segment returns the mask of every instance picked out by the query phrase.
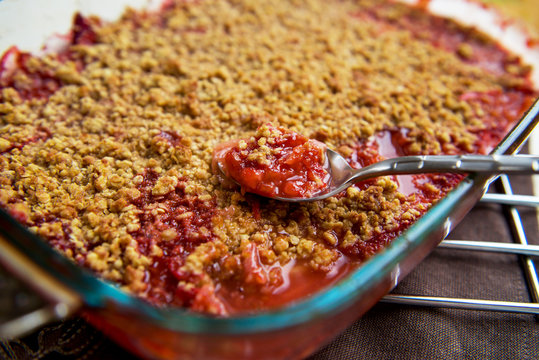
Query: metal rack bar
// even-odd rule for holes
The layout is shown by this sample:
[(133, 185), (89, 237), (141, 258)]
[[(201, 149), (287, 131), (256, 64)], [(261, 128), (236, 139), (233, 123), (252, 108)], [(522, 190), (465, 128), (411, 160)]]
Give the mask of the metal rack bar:
[(489, 193), (483, 195), (480, 201), (487, 203), (496, 203), (500, 204), (518, 206), (522, 206), (539, 207), (539, 196), (522, 195)]
[[(528, 257), (521, 257), (527, 280), (531, 298), (534, 303), (539, 303), (539, 281), (538, 274), (532, 259)], [(514, 206), (510, 206), (507, 210), (508, 211), (510, 223), (513, 231), (513, 237), (521, 244), (528, 245), (528, 241), (525, 232), (518, 210)], [(497, 183), (500, 189), (505, 193), (509, 195), (513, 195), (511, 184), (507, 175), (501, 175)]]
[(444, 307), (471, 310), (493, 311), (519, 313), (532, 314), (539, 315), (539, 304), (534, 303), (512, 302), (508, 302), (487, 300), (439, 297), (403, 295), (386, 295), (381, 300), (381, 302), (409, 305), (437, 307)]
[(490, 252), (497, 252), (539, 257), (539, 245), (526, 245), (514, 243), (487, 242), (483, 241), (463, 240), (444, 240), (439, 244), (438, 248), (443, 248), (463, 250), (472, 250)]

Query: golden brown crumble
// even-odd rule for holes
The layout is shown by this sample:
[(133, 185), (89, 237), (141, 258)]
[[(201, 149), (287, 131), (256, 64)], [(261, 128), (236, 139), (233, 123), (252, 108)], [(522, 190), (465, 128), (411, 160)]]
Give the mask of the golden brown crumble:
[[(270, 163), (270, 157), (281, 151), (283, 149), (275, 148), (271, 148), (267, 145), (275, 144), (275, 139), (282, 135), (277, 129), (264, 124), (258, 128), (254, 136), (246, 141), (241, 139), (238, 147), (246, 152), (241, 154), (247, 156), (247, 160), (254, 161), (265, 166)], [(245, 151), (249, 143), (256, 143), (255, 148), (249, 152)]]
[[(63, 84), (47, 98), (23, 98), (16, 89), (30, 86), (31, 79), (23, 71), (14, 74), (16, 86), (3, 88), (0, 97), (0, 204), (66, 255), (136, 295), (185, 306), (149, 288), (147, 277), (155, 260), (179, 250), (171, 245), (180, 240), (188, 242), (184, 259), (171, 258), (169, 267), (180, 274), (175, 282), (185, 293), (198, 289), (192, 309), (216, 313), (227, 312), (219, 301), (201, 300), (221, 281), (231, 281), (245, 275), (245, 284), (277, 284), (280, 275), (275, 271), (261, 272), (245, 270), (253, 257), (268, 267), (293, 260), (318, 271), (329, 271), (344, 255), (360, 260), (384, 246), (369, 243), (385, 234), (396, 235), (413, 222), (431, 205), (419, 201), (417, 194), (403, 194), (394, 178), (383, 177), (324, 201), (299, 205), (261, 200), (221, 186), (210, 165), (215, 145), (233, 139), (259, 138), (260, 152), (251, 155), (261, 162), (266, 160), (265, 142), (272, 142), (272, 133), (254, 133), (261, 124), (272, 123), (321, 141), (352, 159), (359, 144), (382, 132), (400, 129), (408, 141), (408, 154), (474, 152), (482, 130), (489, 130), (480, 102), (469, 101), (464, 95), (500, 93), (529, 86), (521, 70), (497, 74), (465, 61), (474, 55), (474, 48), (464, 43), (454, 52), (443, 51), (385, 20), (390, 12), (363, 17), (351, 15), (373, 12), (377, 1), (339, 1), (233, 0), (180, 3), (160, 14), (141, 14), (130, 9), (118, 22), (92, 26), (98, 39), (94, 45), (72, 45), (73, 58), (62, 61), (54, 55), (32, 59), (28, 66), (52, 73)], [(408, 14), (411, 10), (401, 5), (385, 5), (395, 14)], [(444, 193), (438, 186), (427, 184), (432, 193)], [(180, 205), (171, 202), (174, 195), (186, 201)], [(140, 242), (148, 230), (157, 236)], [(174, 218), (157, 220), (174, 212)], [(206, 215), (203, 225), (195, 220)]]

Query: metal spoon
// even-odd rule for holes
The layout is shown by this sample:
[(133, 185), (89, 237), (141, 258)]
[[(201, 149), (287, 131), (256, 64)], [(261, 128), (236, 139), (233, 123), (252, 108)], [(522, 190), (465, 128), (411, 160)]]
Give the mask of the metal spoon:
[[(331, 149), (327, 149), (327, 156), (331, 181), (325, 189), (311, 197), (272, 197), (272, 199), (291, 202), (304, 202), (321, 200), (336, 195), (354, 183), (376, 177), (390, 175), (451, 172), (456, 173), (480, 173), (490, 175), (503, 174), (539, 174), (539, 157), (528, 155), (431, 155), (398, 157), (381, 161), (360, 169), (353, 169), (341, 155)], [(221, 163), (218, 168), (223, 172)]]
[(331, 182), (325, 190), (309, 198), (274, 198), (285, 201), (312, 201), (321, 200), (336, 195), (354, 183), (378, 176), (443, 172), (464, 173), (480, 173), (489, 175), (504, 174), (539, 174), (539, 157), (527, 155), (460, 155), (456, 156), (444, 155), (409, 156), (384, 160), (360, 169), (353, 169), (340, 154), (327, 148), (328, 161), (330, 166)]
[[(326, 188), (310, 197), (272, 197), (272, 199), (291, 202), (304, 202), (321, 200), (336, 195), (354, 183), (379, 176), (408, 174), (453, 172), (454, 173), (480, 173), (488, 175), (509, 174), (539, 174), (539, 157), (528, 155), (434, 155), (400, 157), (384, 160), (360, 169), (353, 169), (341, 155), (328, 148), (327, 153), (327, 159), (331, 180)], [(522, 118), (517, 126), (525, 126), (524, 131), (517, 132), (520, 140), (512, 139), (512, 143), (519, 144), (513, 148), (501, 149), (506, 153), (515, 152), (528, 136), (539, 121), (539, 97)], [(218, 168), (225, 177), (235, 182), (235, 180), (227, 176), (220, 162), (218, 162)]]

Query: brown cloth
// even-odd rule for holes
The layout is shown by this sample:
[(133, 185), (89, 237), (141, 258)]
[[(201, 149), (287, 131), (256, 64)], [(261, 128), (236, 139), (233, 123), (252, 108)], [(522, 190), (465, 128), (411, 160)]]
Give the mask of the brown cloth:
[[(532, 315), (384, 304), (380, 303), (328, 345), (312, 356), (310, 360), (338, 359), (539, 359), (539, 321)], [(394, 292), (400, 294), (441, 296), (525, 302), (530, 301), (524, 274), (518, 256), (457, 250), (437, 249), (398, 285)], [(51, 325), (17, 341), (0, 342), (0, 359), (136, 359), (81, 319), (73, 319), (57, 324)], [(477, 205), (459, 226), (450, 234), (449, 238), (475, 240), (512, 242), (511, 231), (501, 205), (481, 203)], [(519, 208), (529, 242), (539, 244), (536, 208)], [(531, 194), (531, 183), (529, 177), (513, 177), (513, 189), (520, 194)]]

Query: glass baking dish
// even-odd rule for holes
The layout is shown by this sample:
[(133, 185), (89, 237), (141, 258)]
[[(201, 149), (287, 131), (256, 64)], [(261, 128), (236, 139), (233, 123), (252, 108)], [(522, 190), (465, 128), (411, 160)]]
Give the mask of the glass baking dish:
[[(348, 276), (333, 286), (307, 298), (277, 310), (250, 315), (221, 318), (196, 314), (180, 309), (158, 308), (126, 293), (77, 266), (18, 223), (4, 211), (0, 209), (0, 261), (16, 275), (30, 283), (52, 306), (45, 312), (40, 314), (41, 320), (65, 316), (76, 312), (123, 346), (137, 354), (147, 358), (217, 358), (288, 359), (305, 357), (330, 340), (364, 313), (389, 291), (441, 241), (478, 201), (491, 179), (483, 176), (469, 176), (405, 232), (382, 251), (368, 260)], [(537, 114), (539, 106), (536, 102), (534, 107), (492, 152), (498, 154), (509, 154), (517, 151), (538, 121)], [(525, 59), (537, 68), (537, 53)], [(444, 1), (433, 2), (433, 11)]]

